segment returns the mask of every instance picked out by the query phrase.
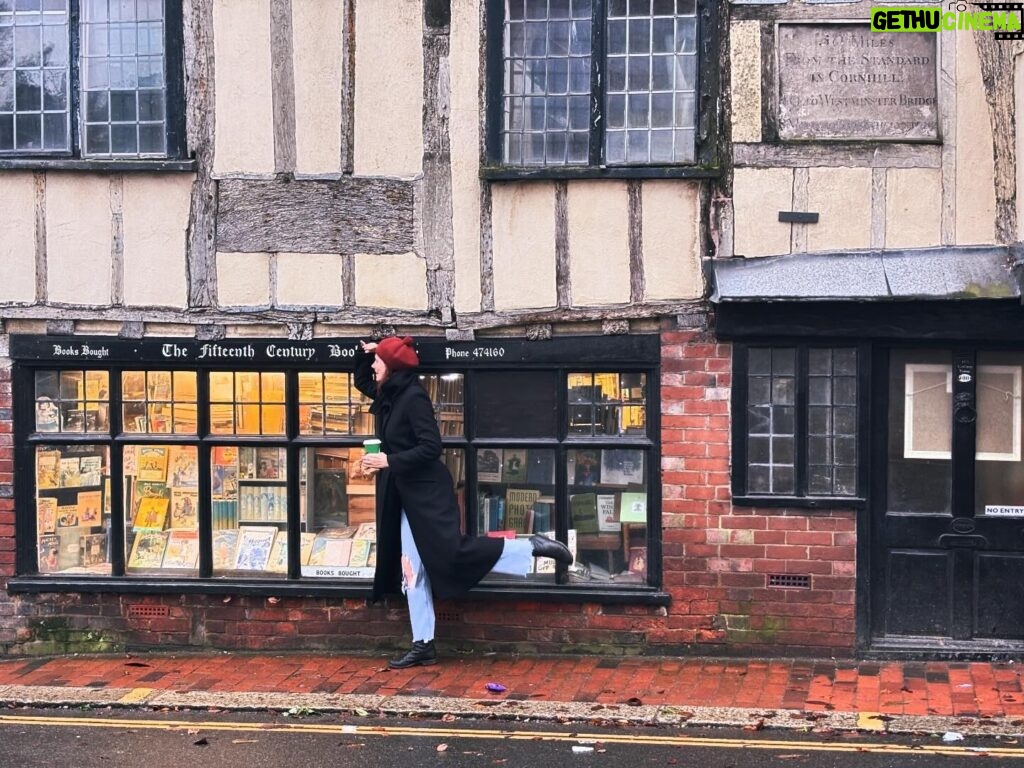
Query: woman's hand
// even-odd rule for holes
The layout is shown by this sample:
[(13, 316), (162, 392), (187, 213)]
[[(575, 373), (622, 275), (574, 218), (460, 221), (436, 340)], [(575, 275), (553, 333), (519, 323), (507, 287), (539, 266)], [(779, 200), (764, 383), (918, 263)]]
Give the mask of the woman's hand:
[(372, 453), (364, 455), (361, 459), (361, 466), (364, 473), (372, 475), (381, 469), (388, 467), (388, 459), (386, 454), (382, 453)]
[(364, 352), (370, 354), (374, 353), (377, 346), (377, 342), (367, 341), (360, 341), (360, 346)]

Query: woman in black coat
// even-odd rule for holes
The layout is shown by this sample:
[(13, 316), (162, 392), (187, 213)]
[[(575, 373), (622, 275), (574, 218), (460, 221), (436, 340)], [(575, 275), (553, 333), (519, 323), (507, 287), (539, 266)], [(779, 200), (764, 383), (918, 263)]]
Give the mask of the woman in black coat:
[(373, 587), (373, 600), (402, 589), (408, 600), (413, 633), (413, 649), (388, 663), (394, 668), (435, 664), (433, 595), (447, 599), (465, 593), (491, 571), (526, 576), (532, 557), (550, 557), (569, 565), (573, 558), (565, 544), (535, 534), (529, 541), (466, 536), (461, 533), (460, 515), (451, 475), (441, 460), (442, 443), (432, 404), (416, 373), (419, 362), (411, 338), (388, 337), (378, 343), (362, 342), (355, 369), (355, 386), (374, 401), (370, 411), (376, 416), (376, 433), (381, 442), (381, 453), (366, 454), (361, 463), (365, 471), (377, 472), (377, 559)]

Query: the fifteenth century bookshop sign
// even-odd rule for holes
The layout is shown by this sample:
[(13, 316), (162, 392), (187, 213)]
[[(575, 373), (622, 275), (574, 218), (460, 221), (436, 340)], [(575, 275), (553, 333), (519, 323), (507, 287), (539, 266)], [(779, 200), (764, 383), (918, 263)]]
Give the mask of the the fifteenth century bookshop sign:
[(858, 23), (782, 23), (778, 25), (778, 128), (781, 139), (850, 139), (894, 141), (925, 141), (938, 139), (937, 80), (937, 35), (924, 33), (873, 33), (868, 22)]

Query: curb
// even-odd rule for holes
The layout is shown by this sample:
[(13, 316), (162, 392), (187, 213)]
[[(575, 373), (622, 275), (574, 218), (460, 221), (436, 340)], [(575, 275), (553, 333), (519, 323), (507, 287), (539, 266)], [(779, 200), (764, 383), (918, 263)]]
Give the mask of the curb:
[(305, 713), (338, 713), (357, 717), (380, 716), (425, 716), (548, 722), (622, 726), (651, 726), (672, 728), (727, 727), (749, 730), (780, 729), (795, 731), (831, 732), (854, 731), (900, 734), (926, 734), (956, 732), (965, 736), (1024, 736), (1024, 719), (1003, 717), (991, 718), (940, 716), (885, 715), (878, 713), (660, 705), (656, 706), (505, 699), (266, 692), (171, 691), (145, 688), (102, 688), (0, 685), (0, 704), (46, 708), (53, 707), (254, 711), (271, 711)]

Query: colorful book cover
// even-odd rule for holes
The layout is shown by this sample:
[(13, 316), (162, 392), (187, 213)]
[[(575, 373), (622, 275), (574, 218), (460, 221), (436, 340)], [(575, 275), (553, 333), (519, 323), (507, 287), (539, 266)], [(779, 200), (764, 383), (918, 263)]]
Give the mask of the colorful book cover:
[(231, 570), (234, 566), (239, 533), (237, 528), (212, 531), (213, 570)]
[(601, 451), (601, 484), (617, 485), (644, 484), (644, 454), (642, 450), (619, 449), (606, 449)]
[(501, 449), (489, 449), (478, 449), (477, 456), (477, 478), (479, 482), (491, 482), (498, 483), (502, 481), (503, 452)]
[(41, 450), (37, 452), (36, 464), (37, 482), (37, 488), (42, 489), (50, 489), (59, 487), (59, 469), (61, 457), (60, 451), (45, 451)]
[(82, 536), (80, 540), (80, 558), (82, 566), (91, 566), (103, 564), (108, 562), (107, 555), (107, 533), (97, 533)]
[(504, 449), (502, 460), (502, 482), (507, 483), (521, 483), (526, 481), (527, 477), (528, 459), (526, 449)]
[(505, 528), (513, 530), (519, 533), (529, 533), (526, 529), (526, 520), (527, 514), (532, 508), (534, 503), (541, 495), (539, 490), (531, 489), (515, 489), (511, 488), (506, 491)]
[(196, 488), (198, 484), (198, 468), (197, 449), (193, 446), (176, 446), (170, 449), (168, 486), (182, 488)]
[(100, 486), (102, 482), (103, 456), (83, 456), (80, 460), (80, 484), (83, 486)]
[(57, 508), (57, 529), (76, 527), (80, 524), (79, 517), (79, 512), (77, 504), (59, 505)]
[(81, 485), (80, 462), (79, 457), (75, 457), (61, 458), (59, 462), (59, 483), (60, 487), (76, 487)]
[(129, 559), (127, 567), (141, 569), (155, 569), (161, 567), (167, 542), (166, 532), (160, 531), (143, 531), (136, 536)]
[(154, 530), (162, 530), (165, 524), (169, 503), (169, 499), (157, 497), (148, 497), (140, 499), (133, 523), (133, 531)]
[(312, 549), (316, 538), (316, 534), (309, 532), (302, 532), (301, 537), (300, 564), (303, 565), (308, 564)]
[(54, 533), (56, 528), (58, 504), (57, 499), (52, 497), (39, 497), (36, 502), (37, 520), (37, 534), (43, 534)]
[(198, 566), (199, 548), (198, 530), (175, 529), (167, 532), (167, 543), (162, 563), (162, 568), (179, 568), (195, 570)]
[(77, 504), (79, 524), (86, 526), (97, 526), (101, 524), (102, 508), (102, 492), (98, 490), (93, 491), (82, 491), (77, 494)]
[(354, 547), (354, 540), (350, 538), (343, 538), (331, 535), (332, 530), (325, 530), (317, 534), (309, 556), (308, 565), (314, 565), (349, 566), (351, 553)]
[(60, 538), (54, 534), (41, 535), (38, 539), (38, 567), (40, 573), (51, 573), (57, 571), (59, 567), (59, 556)]
[(240, 529), (234, 566), (235, 570), (264, 570), (267, 564), (272, 546), (279, 529), (274, 526), (245, 526)]
[(272, 573), (287, 573), (287, 547), (288, 535), (286, 531), (280, 531), (274, 540), (265, 570)]
[(583, 494), (576, 494), (570, 497), (571, 521), (573, 526), (581, 533), (599, 533), (596, 493), (585, 493)]
[(621, 496), (619, 519), (622, 523), (630, 522), (641, 523), (647, 523), (647, 495), (643, 492), (623, 492)]
[(596, 498), (597, 506), (597, 516), (599, 532), (621, 532), (621, 523), (618, 518), (618, 513), (616, 507), (616, 496), (608, 494), (598, 494)]
[(139, 481), (148, 481), (166, 483), (167, 477), (167, 447), (161, 446), (137, 446), (137, 476)]
[(351, 567), (367, 567), (371, 546), (375, 542), (365, 539), (356, 539), (352, 541), (351, 551), (348, 565)]
[(377, 536), (376, 527), (376, 523), (361, 523), (358, 527), (353, 537), (358, 540), (367, 540), (376, 541)]
[(169, 527), (173, 529), (198, 529), (198, 490), (192, 489), (172, 488), (170, 500), (170, 522)]

